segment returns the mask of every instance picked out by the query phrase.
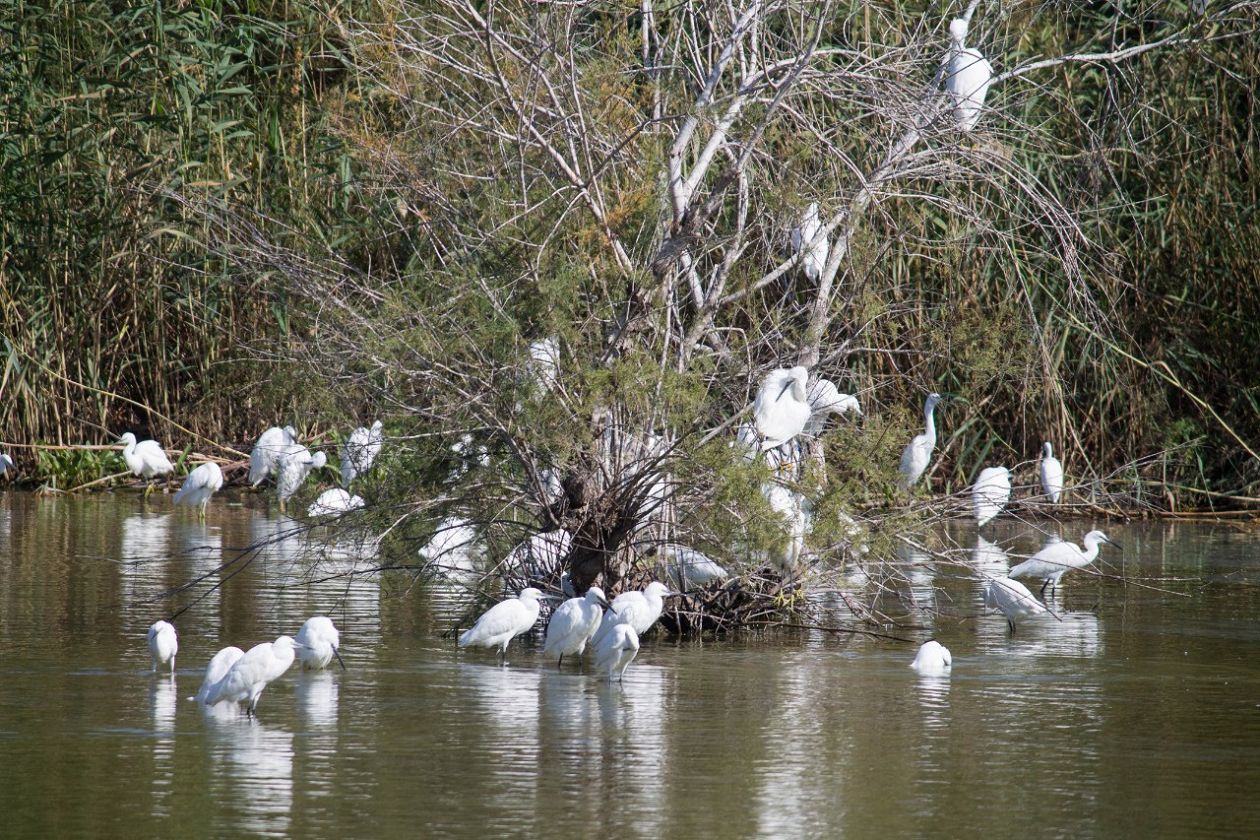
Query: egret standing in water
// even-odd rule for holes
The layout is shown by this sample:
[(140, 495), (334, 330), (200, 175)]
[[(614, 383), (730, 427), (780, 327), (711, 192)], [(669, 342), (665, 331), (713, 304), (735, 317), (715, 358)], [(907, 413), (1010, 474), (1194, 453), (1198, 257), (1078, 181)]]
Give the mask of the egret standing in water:
[(370, 428), (360, 427), (353, 430), (341, 449), (341, 473), (343, 486), (348, 486), (357, 477), (366, 473), (370, 468), (383, 447), (383, 423), (377, 419)]
[(1004, 467), (991, 467), (981, 471), (973, 487), (972, 494), (974, 512), (978, 527), (983, 526), (999, 515), (1009, 500), (1011, 492), (1010, 471)]
[(953, 117), (956, 125), (960, 131), (969, 132), (975, 127), (982, 112), (987, 92), (993, 77), (993, 67), (977, 49), (965, 47), (964, 42), (968, 34), (969, 22), (966, 18), (957, 18), (950, 23), (950, 48), (947, 68), (946, 89), (954, 104)]
[(754, 402), (754, 422), (763, 450), (773, 449), (791, 440), (802, 431), (810, 417), (811, 411), (806, 388), (809, 373), (805, 367), (798, 366), (788, 369), (781, 368), (771, 371), (762, 382)]
[(547, 627), (543, 652), (545, 656), (558, 656), (558, 666), (562, 664), (564, 655), (574, 655), (580, 658), (588, 642), (599, 628), (604, 608), (609, 605), (601, 588), (592, 585), (582, 598), (574, 597), (567, 600), (554, 611)]
[(1045, 587), (1049, 585), (1053, 594), (1059, 581), (1067, 571), (1088, 565), (1098, 556), (1100, 543), (1107, 543), (1120, 548), (1118, 544), (1107, 537), (1102, 531), (1092, 530), (1084, 536), (1083, 541), (1086, 548), (1083, 552), (1077, 545), (1062, 541), (1052, 543), (1044, 547), (1029, 559), (1010, 569), (1009, 578), (1039, 578), (1043, 580), (1040, 592), (1044, 595)]
[(472, 627), (463, 633), (458, 640), (459, 647), (477, 646), (491, 648), (498, 647), (500, 662), (506, 666), (506, 652), (509, 642), (515, 637), (530, 630), (538, 618), (540, 607), (539, 600), (544, 594), (536, 588), (526, 587), (517, 597), (500, 602), (485, 612)]
[(7, 453), (0, 453), (0, 476), (3, 476), (14, 469), (14, 463)]
[(949, 649), (934, 640), (929, 640), (920, 647), (911, 665), (916, 671), (925, 676), (940, 676), (949, 674), (952, 666), (952, 659)]
[(606, 673), (609, 682), (616, 676), (619, 682), (623, 680), (625, 670), (638, 653), (640, 645), (637, 633), (628, 614), (618, 614), (610, 612), (614, 616), (613, 623), (606, 634), (595, 643), (595, 656), (597, 669)]
[(899, 467), (899, 471), (901, 475), (900, 484), (902, 488), (908, 490), (916, 484), (929, 465), (937, 439), (934, 413), (937, 405), (942, 399), (940, 394), (933, 392), (926, 399), (924, 409), (925, 431), (913, 438), (903, 451)]
[(250, 464), (249, 481), (251, 486), (256, 487), (276, 470), (277, 459), (286, 446), (297, 443), (297, 434), (292, 426), (281, 427), (270, 427), (261, 434), (250, 454)]
[(221, 702), (244, 704), (248, 715), (253, 715), (262, 692), (268, 684), (283, 675), (293, 663), (296, 655), (294, 638), (282, 634), (273, 642), (262, 643), (253, 647), (233, 664), (224, 677), (208, 692), (204, 702), (208, 706), (213, 706)]
[(1008, 577), (995, 577), (986, 582), (985, 604), (996, 608), (1004, 614), (1011, 632), (1015, 631), (1017, 619), (1027, 618), (1048, 612), (1047, 608), (1022, 584)]
[(1043, 456), (1040, 463), (1040, 474), (1043, 492), (1048, 496), (1051, 502), (1055, 504), (1059, 502), (1064, 486), (1064, 472), (1060, 461), (1054, 457), (1051, 443), (1047, 440), (1043, 445)]
[[(138, 442), (134, 434), (128, 431), (118, 439), (124, 446), (122, 456), (133, 474), (145, 480), (168, 475), (175, 470), (160, 444), (151, 439)], [(150, 483), (145, 490), (146, 499), (155, 486)]]
[(653, 580), (642, 592), (636, 591), (624, 592), (613, 599), (608, 610), (604, 615), (594, 640), (597, 646), (612, 629), (621, 617), (628, 619), (636, 634), (641, 635), (647, 632), (660, 617), (663, 611), (665, 598), (675, 596), (680, 593), (671, 592), (665, 584)]
[(290, 497), (295, 494), (312, 470), (322, 468), (326, 463), (326, 454), (322, 451), (317, 451), (313, 456), (306, 447), (299, 444), (289, 444), (282, 447), (276, 462), (276, 484), (281, 512), (285, 513), (285, 504)]
[(820, 220), (817, 203), (811, 203), (805, 212), (798, 226), (793, 228), (791, 235), (792, 250), (800, 257), (799, 263), (807, 279), (817, 283), (826, 265), (830, 248), (827, 236), (823, 231), (823, 226)]
[(245, 654), (239, 647), (229, 646), (218, 651), (208, 664), (201, 686), (195, 698), (196, 702), (204, 706), (214, 705), (207, 702), (211, 693), (226, 676), (233, 666)]
[(178, 651), (177, 633), (173, 625), (166, 621), (160, 620), (151, 625), (147, 633), (147, 642), (153, 665), (154, 672), (161, 665), (168, 663), (172, 676), (175, 669), (175, 658)]
[(301, 661), (303, 670), (321, 670), (327, 667), (334, 656), (345, 671), (345, 666), (339, 654), (339, 632), (331, 620), (323, 616), (315, 616), (306, 620), (296, 635), (297, 657)]
[(199, 518), (204, 521), (208, 504), (211, 498), (223, 485), (223, 474), (217, 463), (204, 462), (189, 473), (180, 489), (172, 499), (172, 505), (185, 505), (199, 508)]

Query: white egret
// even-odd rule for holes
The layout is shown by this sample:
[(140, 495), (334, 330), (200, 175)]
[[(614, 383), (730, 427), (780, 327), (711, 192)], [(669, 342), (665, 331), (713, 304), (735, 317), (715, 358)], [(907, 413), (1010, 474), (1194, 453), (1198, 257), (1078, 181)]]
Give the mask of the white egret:
[(281, 447), (276, 459), (276, 485), (280, 503), (281, 512), (285, 512), (285, 504), (290, 497), (295, 494), (312, 470), (323, 467), (326, 463), (326, 454), (322, 451), (317, 451), (313, 456), (306, 447), (295, 443)]
[(953, 117), (958, 130), (969, 132), (974, 128), (981, 114), (986, 96), (993, 77), (993, 67), (977, 49), (965, 47), (964, 42), (968, 34), (969, 22), (966, 18), (957, 18), (950, 23), (950, 38), (951, 42), (947, 67), (946, 89), (954, 104)]
[(1053, 454), (1052, 444), (1046, 440), (1043, 444), (1043, 456), (1040, 463), (1040, 473), (1042, 488), (1045, 495), (1049, 497), (1051, 502), (1057, 504), (1059, 501), (1064, 488), (1064, 471), (1060, 462)]
[(791, 232), (791, 243), (794, 252), (800, 256), (800, 265), (807, 279), (814, 283), (818, 281), (826, 265), (830, 250), (827, 236), (823, 231), (817, 203), (811, 203), (803, 215), (799, 224)]
[(552, 531), (535, 534), (515, 546), (506, 559), (504, 565), (506, 569), (534, 581), (543, 581), (551, 579), (561, 567), (571, 548), (573, 536), (568, 530), (562, 528)]
[(564, 655), (572, 654), (580, 658), (588, 642), (598, 629), (605, 609), (609, 605), (601, 588), (592, 585), (582, 597), (573, 597), (563, 602), (553, 613), (547, 627), (543, 652), (545, 656), (559, 656), (558, 665), (562, 664)]
[(929, 640), (920, 647), (911, 665), (920, 675), (929, 676), (941, 676), (949, 674), (952, 667), (952, 659), (949, 649), (934, 640)]
[(639, 638), (629, 614), (618, 614), (610, 612), (614, 617), (607, 633), (595, 642), (596, 670), (606, 672), (609, 683), (616, 676), (618, 681), (622, 681), (626, 669), (639, 651)]
[(0, 476), (5, 475), (10, 470), (14, 469), (14, 463), (7, 453), (0, 453)]
[(302, 665), (302, 670), (323, 670), (335, 656), (344, 671), (345, 667), (339, 653), (339, 632), (331, 620), (323, 616), (314, 616), (306, 620), (295, 637), (297, 648), (296, 654)]
[(1043, 582), (1040, 591), (1043, 595), (1048, 584), (1053, 595), (1059, 581), (1067, 571), (1088, 565), (1097, 557), (1101, 543), (1108, 543), (1119, 548), (1120, 546), (1106, 536), (1102, 531), (1092, 530), (1083, 537), (1084, 552), (1075, 544), (1063, 541), (1055, 542), (1045, 546), (1030, 558), (1012, 568), (1009, 573), (1010, 578), (1040, 578)]
[(792, 439), (803, 430), (811, 414), (806, 387), (809, 373), (805, 367), (798, 366), (789, 369), (783, 368), (773, 370), (763, 380), (754, 402), (754, 421), (762, 450), (775, 448)]
[(530, 630), (538, 618), (540, 607), (539, 600), (544, 594), (536, 588), (527, 587), (516, 597), (498, 603), (485, 612), (472, 627), (463, 633), (458, 640), (459, 647), (477, 646), (490, 648), (499, 647), (499, 659), (505, 664), (506, 650), (511, 639)]
[(244, 704), (248, 715), (254, 715), (260, 695), (269, 683), (277, 679), (287, 671), (295, 660), (295, 639), (286, 635), (281, 635), (273, 642), (262, 643), (253, 647), (234, 663), (223, 678), (208, 692), (204, 702), (206, 706), (213, 706), (221, 702)]
[(999, 515), (1009, 500), (1011, 493), (1010, 473), (1006, 467), (989, 467), (981, 471), (972, 489), (973, 508), (977, 524), (980, 528)]
[(995, 577), (986, 582), (985, 606), (993, 606), (1003, 613), (1007, 620), (1010, 630), (1014, 632), (1017, 619), (1029, 618), (1047, 612), (1047, 608), (1022, 584), (1008, 577)]
[(804, 427), (804, 433), (814, 436), (821, 434), (825, 426), (828, 415), (832, 413), (843, 415), (851, 412), (862, 417), (862, 411), (857, 397), (840, 392), (835, 384), (827, 379), (820, 378), (808, 388), (808, 401), (811, 413)]
[(195, 698), (197, 703), (208, 706), (213, 704), (207, 703), (208, 698), (217, 685), (224, 679), (232, 667), (245, 654), (239, 647), (230, 646), (219, 650), (210, 661), (206, 669), (202, 684)]
[[(125, 462), (134, 475), (146, 480), (170, 474), (175, 469), (160, 444), (154, 440), (146, 440), (138, 442), (134, 434), (128, 431), (119, 438), (119, 442), (124, 444), (123, 455)], [(154, 485), (150, 484), (145, 491), (146, 497), (153, 489)]]
[(943, 397), (935, 392), (928, 395), (924, 408), (925, 430), (922, 434), (916, 435), (903, 451), (899, 467), (902, 488), (908, 490), (916, 484), (929, 465), (936, 442), (936, 428), (934, 418), (934, 410)]
[(624, 592), (614, 599), (605, 613), (594, 639), (597, 644), (604, 639), (621, 616), (627, 617), (638, 636), (646, 633), (660, 617), (664, 608), (664, 599), (679, 594), (671, 591), (662, 582), (652, 581), (644, 590)]
[(251, 452), (249, 480), (251, 486), (256, 487), (271, 474), (275, 471), (277, 458), (287, 445), (297, 443), (297, 434), (291, 425), (284, 427), (270, 427), (261, 434)]
[(178, 641), (175, 627), (167, 621), (159, 620), (150, 626), (147, 633), (147, 642), (153, 665), (153, 671), (157, 670), (159, 666), (169, 662), (170, 673), (174, 674), (175, 666), (175, 658), (178, 651)]
[(716, 581), (724, 580), (730, 575), (721, 565), (706, 555), (688, 546), (676, 545), (668, 545), (659, 550), (665, 561), (667, 571), (675, 587), (681, 591), (705, 586)]
[(207, 506), (213, 494), (223, 486), (223, 476), (219, 464), (212, 462), (205, 462), (194, 469), (187, 475), (180, 489), (172, 499), (172, 505), (185, 505), (199, 508), (199, 518), (205, 519)]
[(560, 353), (559, 340), (553, 336), (532, 342), (529, 348), (531, 360), (530, 365), (533, 379), (543, 391), (548, 391), (554, 388), (558, 380)]
[(353, 430), (348, 438), (343, 444), (340, 451), (340, 465), (343, 486), (348, 486), (357, 477), (366, 473), (371, 467), (383, 447), (383, 423), (377, 419), (370, 428), (360, 427)]
[(332, 517), (365, 507), (365, 502), (360, 496), (351, 494), (347, 490), (340, 488), (331, 488), (324, 491), (308, 506), (307, 515), (313, 518)]
[(769, 558), (783, 573), (789, 573), (795, 570), (804, 552), (805, 544), (805, 537), (809, 527), (809, 517), (806, 510), (807, 502), (804, 497), (780, 483), (769, 483), (762, 486), (762, 491), (773, 510), (785, 519), (784, 524), (787, 530), (787, 540), (781, 549)]
[(418, 549), (418, 553), (428, 564), (441, 571), (449, 577), (460, 577), (471, 576), (475, 571), (475, 561), (480, 552), (478, 541), (478, 534), (471, 521), (460, 517), (449, 517), (440, 522), (427, 544)]

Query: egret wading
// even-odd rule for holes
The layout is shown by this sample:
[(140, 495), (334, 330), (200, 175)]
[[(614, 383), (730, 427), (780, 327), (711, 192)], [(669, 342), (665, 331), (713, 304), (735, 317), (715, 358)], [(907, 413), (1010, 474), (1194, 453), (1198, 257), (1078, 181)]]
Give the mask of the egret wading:
[(901, 475), (900, 484), (903, 489), (908, 490), (918, 482), (930, 463), (937, 437), (934, 416), (935, 409), (943, 397), (935, 392), (928, 395), (924, 407), (925, 431), (914, 437), (904, 449), (901, 458), (899, 469)]
[(459, 647), (475, 646), (499, 649), (499, 657), (502, 664), (506, 665), (506, 651), (509, 643), (513, 638), (530, 630), (538, 618), (540, 607), (539, 600), (544, 594), (536, 588), (527, 587), (515, 598), (508, 599), (493, 606), (477, 619), (475, 624), (461, 635), (458, 641)]
[(982, 527), (1000, 514), (1009, 500), (1011, 493), (1010, 471), (1004, 467), (990, 467), (981, 471), (973, 487), (972, 494), (973, 508), (978, 527)]
[(592, 585), (583, 596), (570, 598), (560, 605), (553, 613), (547, 627), (543, 652), (545, 656), (558, 656), (558, 667), (562, 664), (564, 655), (574, 655), (580, 659), (588, 642), (598, 630), (604, 609), (609, 605), (601, 588)]
[(1047, 441), (1043, 443), (1042, 458), (1040, 464), (1040, 475), (1043, 492), (1054, 505), (1058, 503), (1064, 488), (1064, 472), (1060, 461), (1054, 457), (1051, 443)]
[(1111, 540), (1101, 530), (1093, 530), (1084, 535), (1083, 542), (1086, 549), (1082, 551), (1076, 544), (1061, 541), (1048, 544), (1030, 558), (1012, 568), (1009, 573), (1010, 578), (1031, 578), (1043, 580), (1040, 592), (1044, 594), (1045, 589), (1048, 584), (1053, 595), (1059, 581), (1067, 571), (1088, 565), (1098, 556), (1100, 543), (1107, 543), (1120, 548), (1118, 544)]
[(788, 369), (781, 368), (771, 371), (762, 382), (755, 399), (753, 409), (755, 426), (762, 450), (773, 449), (791, 440), (803, 430), (811, 414), (807, 391), (808, 370), (799, 366)]
[(950, 47), (947, 67), (946, 90), (953, 103), (953, 118), (956, 126), (960, 131), (969, 132), (975, 127), (981, 115), (987, 93), (993, 77), (992, 66), (978, 49), (966, 47), (964, 43), (969, 29), (969, 20), (959, 17), (950, 23)]
[(247, 715), (253, 716), (259, 699), (267, 685), (282, 676), (294, 662), (296, 654), (295, 639), (283, 634), (273, 642), (267, 642), (254, 646), (234, 663), (223, 678), (208, 691), (204, 702), (207, 707), (226, 702), (244, 705)]
[[(160, 444), (153, 439), (138, 442), (134, 434), (128, 431), (120, 437), (118, 442), (124, 444), (123, 457), (127, 465), (134, 475), (144, 480), (166, 476), (173, 472), (174, 468)], [(145, 498), (155, 487), (151, 483), (145, 488)]]
[(623, 616), (629, 621), (637, 636), (644, 635), (656, 622), (664, 610), (664, 599), (680, 594), (671, 592), (665, 584), (654, 580), (642, 591), (623, 592), (613, 600), (604, 615), (594, 639), (597, 646)]
[(205, 462), (197, 467), (188, 474), (179, 490), (172, 499), (172, 505), (185, 505), (198, 508), (199, 519), (205, 520), (209, 499), (223, 486), (223, 476), (220, 466), (213, 462)]
[(312, 455), (306, 447), (299, 444), (287, 444), (281, 448), (276, 460), (276, 486), (281, 510), (284, 514), (287, 500), (293, 496), (305, 481), (311, 471), (323, 467), (326, 463), (326, 454), (322, 451), (318, 451)]
[(1008, 577), (995, 577), (986, 582), (985, 604), (996, 608), (1006, 617), (1010, 631), (1014, 633), (1018, 619), (1029, 618), (1048, 612), (1047, 608), (1022, 584)]
[(276, 461), (286, 446), (297, 443), (297, 435), (292, 426), (281, 427), (270, 427), (261, 434), (251, 452), (249, 479), (251, 487), (256, 487), (276, 470)]
[(234, 664), (244, 656), (244, 651), (234, 645), (219, 650), (210, 661), (206, 669), (202, 684), (195, 698), (196, 702), (204, 706), (214, 705), (207, 701), (212, 692), (226, 676)]
[(297, 648), (296, 654), (304, 670), (321, 670), (327, 667), (335, 656), (343, 671), (346, 667), (339, 653), (339, 632), (331, 620), (323, 616), (315, 616), (306, 620), (295, 637)]
[(0, 453), (0, 477), (5, 475), (14, 469), (14, 463), (7, 453)]
[(157, 670), (159, 666), (169, 663), (169, 670), (173, 676), (175, 668), (175, 658), (178, 651), (178, 641), (175, 627), (167, 621), (159, 620), (151, 625), (147, 632), (147, 643), (153, 665), (153, 671)]
[(928, 640), (918, 650), (911, 666), (923, 676), (939, 676), (949, 674), (952, 667), (952, 659), (949, 649), (934, 640)]
[(606, 673), (609, 683), (615, 676), (620, 683), (623, 679), (625, 670), (638, 653), (640, 645), (638, 635), (628, 614), (618, 614), (610, 612), (614, 616), (613, 622), (608, 631), (595, 645), (596, 670)]

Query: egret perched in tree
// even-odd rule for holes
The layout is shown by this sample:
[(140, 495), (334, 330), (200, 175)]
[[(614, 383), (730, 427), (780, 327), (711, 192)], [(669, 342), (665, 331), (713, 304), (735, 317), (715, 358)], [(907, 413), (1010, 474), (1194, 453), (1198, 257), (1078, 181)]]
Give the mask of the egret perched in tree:
[(903, 451), (899, 467), (901, 475), (901, 487), (908, 490), (916, 484), (929, 465), (936, 442), (936, 428), (934, 420), (934, 412), (938, 403), (942, 400), (941, 395), (935, 392), (928, 395), (924, 406), (925, 430), (922, 434), (916, 435)]
[(273, 642), (267, 642), (254, 646), (234, 663), (223, 678), (207, 694), (204, 705), (213, 706), (224, 701), (246, 705), (246, 714), (253, 715), (261, 694), (268, 684), (282, 676), (295, 661), (295, 639), (283, 634)]
[[(128, 431), (119, 438), (119, 442), (124, 444), (123, 457), (133, 474), (145, 480), (170, 474), (174, 469), (161, 446), (154, 440), (146, 440), (138, 442), (134, 434)], [(150, 484), (145, 491), (146, 497), (152, 490), (154, 485)]]
[(818, 281), (825, 267), (829, 253), (829, 243), (821, 222), (817, 203), (811, 203), (804, 213), (798, 226), (794, 227), (791, 233), (791, 243), (794, 252), (800, 256), (800, 265), (807, 279), (814, 283)]
[(292, 426), (281, 427), (270, 427), (261, 434), (250, 454), (250, 463), (249, 482), (252, 487), (256, 487), (271, 474), (275, 471), (277, 458), (288, 444), (297, 444), (297, 435)]
[(302, 486), (311, 470), (323, 467), (326, 463), (326, 454), (322, 451), (318, 451), (313, 455), (301, 444), (288, 444), (280, 448), (276, 461), (276, 485), (280, 503), (281, 512), (285, 512), (285, 503)]
[(610, 683), (615, 675), (620, 682), (623, 678), (625, 670), (639, 652), (639, 638), (629, 614), (619, 614), (609, 610), (613, 620), (607, 632), (595, 642), (595, 656), (597, 670), (605, 672)]
[(663, 611), (665, 598), (675, 596), (680, 593), (671, 592), (665, 584), (653, 580), (643, 591), (623, 592), (614, 599), (605, 613), (595, 637), (596, 644), (603, 640), (617, 621), (619, 616), (627, 617), (637, 636), (646, 633), (660, 617)]
[(223, 474), (217, 463), (205, 462), (197, 467), (188, 474), (179, 490), (172, 499), (172, 505), (185, 505), (199, 508), (199, 519), (205, 519), (207, 506), (213, 494), (223, 486)]
[(449, 577), (458, 577), (475, 573), (475, 561), (480, 552), (477, 532), (471, 521), (460, 517), (448, 517), (439, 524), (429, 542), (418, 550), (418, 554), (427, 562), (443, 572)]
[(949, 649), (934, 640), (929, 640), (919, 648), (911, 666), (922, 675), (929, 676), (939, 676), (949, 674), (952, 666), (952, 659)]
[(301, 661), (303, 670), (323, 670), (335, 656), (344, 671), (345, 667), (339, 653), (339, 632), (330, 618), (322, 616), (315, 616), (306, 620), (295, 637), (297, 648), (297, 658)]
[(558, 380), (560, 353), (559, 341), (554, 336), (533, 341), (529, 347), (531, 360), (530, 367), (533, 379), (543, 391), (548, 391), (554, 388)]
[(762, 491), (773, 510), (785, 519), (788, 537), (781, 550), (771, 555), (770, 560), (782, 573), (790, 573), (795, 570), (804, 552), (806, 534), (809, 527), (809, 517), (806, 510), (807, 502), (804, 497), (780, 483), (774, 482), (762, 485)]
[(828, 415), (832, 413), (843, 415), (850, 412), (862, 417), (862, 411), (857, 397), (840, 392), (835, 384), (827, 379), (819, 378), (808, 389), (808, 402), (811, 413), (804, 427), (804, 433), (814, 436), (822, 434)]
[(218, 651), (208, 664), (202, 684), (195, 698), (197, 703), (208, 706), (213, 705), (207, 702), (209, 695), (226, 676), (232, 667), (245, 654), (239, 647), (229, 646)]
[(660, 552), (665, 561), (667, 571), (678, 590), (686, 590), (696, 587), (702, 587), (730, 576), (723, 567), (707, 555), (687, 546), (671, 544), (661, 548)]
[(383, 423), (377, 419), (370, 428), (360, 427), (353, 430), (341, 448), (341, 473), (343, 485), (348, 486), (357, 477), (366, 473), (371, 467), (383, 446)]
[(972, 498), (975, 517), (978, 526), (983, 526), (999, 515), (1009, 500), (1011, 492), (1010, 471), (1004, 467), (990, 467), (981, 471), (972, 490)]
[(947, 67), (946, 89), (954, 104), (953, 117), (958, 130), (969, 132), (974, 128), (981, 114), (986, 96), (993, 77), (993, 67), (977, 49), (963, 46), (968, 33), (969, 23), (966, 18), (957, 18), (950, 23), (950, 38), (951, 42)]
[(14, 463), (7, 453), (0, 453), (0, 476), (2, 476), (14, 468)]
[(1040, 463), (1040, 474), (1043, 491), (1050, 499), (1051, 503), (1058, 503), (1064, 487), (1064, 472), (1060, 461), (1054, 457), (1051, 442), (1043, 442), (1043, 456)]
[(530, 630), (538, 618), (540, 607), (539, 600), (544, 594), (536, 588), (527, 587), (516, 597), (500, 602), (485, 612), (472, 627), (463, 633), (458, 640), (459, 647), (475, 646), (492, 648), (499, 647), (499, 659), (505, 664), (506, 650), (511, 639)]
[(771, 371), (762, 382), (754, 402), (754, 421), (763, 451), (774, 448), (792, 439), (803, 430), (811, 414), (806, 387), (809, 373), (805, 367), (798, 366), (788, 369), (782, 368)]
[(360, 496), (350, 494), (347, 490), (340, 488), (331, 488), (324, 491), (308, 506), (307, 513), (311, 518), (332, 517), (365, 507), (365, 502)]
[(1029, 559), (1010, 569), (1009, 578), (1039, 578), (1044, 581), (1040, 591), (1043, 595), (1048, 584), (1053, 594), (1061, 577), (1069, 570), (1086, 566), (1097, 557), (1100, 543), (1108, 543), (1119, 548), (1120, 546), (1106, 536), (1102, 531), (1092, 530), (1084, 536), (1083, 541), (1086, 548), (1083, 552), (1077, 545), (1063, 541), (1055, 542), (1045, 546)]
[(1022, 584), (1008, 577), (995, 577), (986, 582), (985, 606), (993, 606), (1003, 613), (1007, 619), (1010, 630), (1014, 632), (1016, 625), (1016, 620), (1035, 616), (1047, 612), (1047, 608)]
[(157, 670), (159, 666), (169, 662), (170, 671), (173, 675), (175, 668), (175, 658), (178, 651), (178, 643), (176, 631), (173, 625), (166, 621), (160, 620), (150, 626), (147, 633), (147, 642), (153, 665), (153, 671)]
[(608, 603), (601, 588), (592, 585), (583, 597), (573, 597), (563, 602), (553, 613), (547, 627), (543, 652), (545, 656), (559, 656), (558, 665), (562, 664), (564, 655), (571, 654), (581, 658), (587, 643), (599, 628), (604, 609)]

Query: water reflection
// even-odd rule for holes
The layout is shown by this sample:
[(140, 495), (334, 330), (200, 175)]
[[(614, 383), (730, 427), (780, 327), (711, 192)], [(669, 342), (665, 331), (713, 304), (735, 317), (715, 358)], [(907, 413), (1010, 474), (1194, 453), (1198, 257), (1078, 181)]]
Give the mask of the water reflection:
[(141, 512), (127, 516), (121, 523), (120, 553), (118, 565), (122, 586), (122, 594), (125, 601), (134, 602), (150, 596), (161, 580), (162, 568), (170, 554), (169, 549), (170, 529), (173, 517), (168, 513)]
[(920, 708), (923, 713), (923, 729), (927, 731), (948, 729), (949, 725), (949, 697), (951, 686), (950, 675), (925, 675), (921, 674), (916, 676), (916, 688)]
[[(338, 696), (339, 688), (337, 680), (329, 670), (298, 672), (294, 671), (297, 678), (296, 692), (297, 704), (310, 728), (328, 728), (336, 726), (338, 714)], [(294, 665), (295, 669), (301, 666)]]
[(294, 737), (291, 732), (270, 728), (259, 722), (237, 715), (229, 718), (206, 714), (203, 718), (211, 729), (212, 785), (216, 792), (216, 800), (224, 804), (227, 814), (219, 814), (220, 819), (230, 816), (225, 825), (218, 826), (218, 834), (231, 825), (234, 833), (241, 831), (266, 836), (288, 836), (293, 800)]
[(971, 563), (974, 570), (985, 578), (992, 577), (1005, 576), (1010, 567), (1008, 555), (1002, 547), (990, 542), (977, 533), (975, 545), (971, 553)]
[(153, 813), (158, 816), (170, 817), (176, 772), (174, 752), (175, 744), (175, 722), (177, 702), (176, 684), (173, 676), (162, 676), (154, 679), (150, 688), (150, 703), (154, 736), (152, 749), (153, 767), (151, 778)]

